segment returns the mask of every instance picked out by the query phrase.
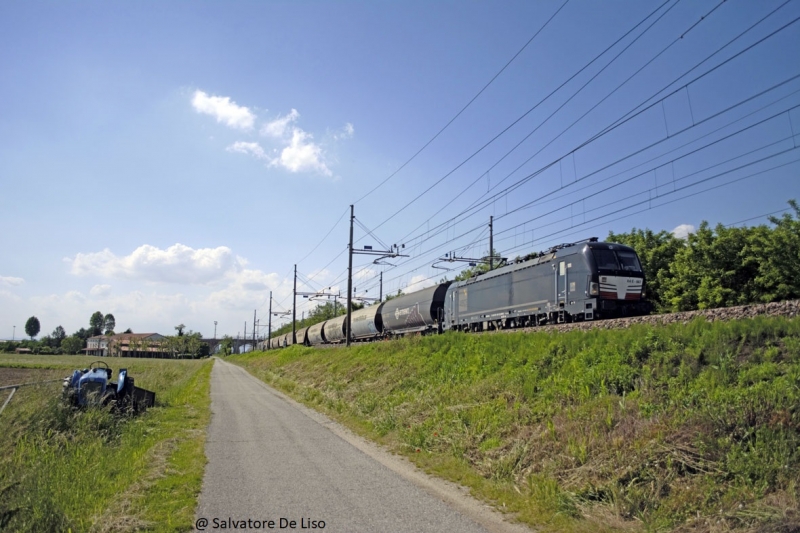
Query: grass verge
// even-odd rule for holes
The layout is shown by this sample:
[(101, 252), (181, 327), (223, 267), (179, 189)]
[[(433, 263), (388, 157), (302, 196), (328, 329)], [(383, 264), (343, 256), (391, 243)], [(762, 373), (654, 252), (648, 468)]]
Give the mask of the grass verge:
[[(19, 389), (0, 418), (0, 530), (27, 532), (70, 531), (191, 531), (205, 463), (204, 448), (205, 432), (210, 416), (210, 381), (211, 361), (188, 361), (106, 358), (106, 362), (116, 370), (119, 365), (127, 367), (139, 386), (156, 392), (157, 406), (136, 417), (120, 417), (100, 408), (76, 410), (60, 402), (61, 383), (54, 383)], [(24, 356), (0, 355), (0, 382), (4, 374), (36, 381), (69, 375), (74, 368), (86, 368), (95, 358), (76, 356)]]
[(325, 350), (298, 347), (272, 352), (241, 355), (229, 358), (266, 382), (416, 462), (427, 471), (470, 487), (473, 494), (543, 531), (728, 531), (794, 531), (800, 529), (800, 319), (759, 318), (750, 320), (709, 323), (701, 319), (667, 326), (640, 325), (626, 330), (592, 330), (587, 332), (484, 335), (451, 334)]

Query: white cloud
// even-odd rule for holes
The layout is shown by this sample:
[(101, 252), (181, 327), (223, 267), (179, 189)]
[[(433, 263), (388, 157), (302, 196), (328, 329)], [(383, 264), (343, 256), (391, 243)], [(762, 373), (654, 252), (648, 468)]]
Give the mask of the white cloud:
[(23, 278), (7, 276), (0, 276), (0, 285), (9, 286), (21, 286), (24, 282)]
[(186, 284), (206, 284), (220, 280), (228, 273), (241, 268), (242, 261), (234, 256), (229, 248), (225, 247), (194, 249), (181, 244), (176, 244), (164, 250), (148, 245), (142, 245), (127, 256), (118, 257), (108, 249), (94, 253), (79, 253), (72, 261), (71, 272), (76, 275), (96, 275), (108, 278), (141, 280), (155, 282)]
[(365, 268), (355, 271), (353, 275), (354, 280), (358, 280), (371, 279), (379, 274), (377, 270), (366, 267)]
[(288, 146), (283, 149), (279, 157), (272, 160), (271, 165), (282, 167), (294, 173), (305, 171), (313, 171), (318, 172), (326, 176), (332, 176), (332, 173), (323, 160), (323, 155), (321, 147), (310, 140), (314, 137), (298, 128), (293, 128), (292, 137)]
[(342, 128), (333, 134), (333, 138), (336, 140), (340, 140), (352, 138), (354, 134), (354, 126), (350, 123), (346, 123)]
[(210, 115), (216, 118), (217, 122), (223, 122), (228, 126), (233, 128), (247, 130), (251, 129), (254, 124), (256, 116), (246, 107), (238, 105), (228, 97), (211, 96), (200, 90), (196, 90), (192, 99), (192, 105), (197, 112)]
[(688, 224), (682, 224), (674, 228), (671, 233), (677, 238), (682, 239), (687, 239), (689, 234), (695, 232), (696, 230), (695, 226)]
[(291, 297), (292, 291), (291, 280), (286, 279), (282, 280), (278, 274), (272, 273), (267, 274), (259, 270), (243, 269), (227, 276), (228, 284), (225, 288), (211, 293), (206, 300), (205, 304), (213, 308), (221, 308), (229, 310), (250, 310), (262, 306), (269, 297), (269, 291), (272, 290), (274, 301), (281, 301)]
[(279, 138), (283, 138), (287, 131), (289, 124), (295, 122), (300, 116), (296, 109), (292, 109), (290, 113), (282, 117), (281, 116), (270, 122), (264, 124), (260, 130), (262, 135)]
[(255, 142), (250, 142), (238, 141), (229, 146), (225, 149), (230, 152), (236, 152), (251, 155), (259, 159), (268, 159), (268, 157), (261, 146)]
[(110, 292), (112, 286), (105, 284), (99, 284), (94, 286), (90, 290), (90, 295), (96, 297), (100, 297), (107, 296)]
[[(293, 173), (306, 172), (315, 172), (329, 177), (333, 176), (322, 145), (313, 141), (314, 136), (295, 125), (301, 114), (293, 107), (288, 114), (276, 118), (263, 124), (260, 130), (262, 136), (272, 139), (278, 146), (268, 152), (258, 142), (238, 141), (226, 148), (227, 151), (249, 155), (257, 159), (267, 161), (269, 166), (280, 167)], [(252, 129), (256, 117), (248, 108), (237, 105), (227, 97), (211, 96), (197, 89), (192, 100), (192, 105), (198, 112), (212, 115), (220, 122), (225, 122), (228, 126), (245, 130)], [(331, 135), (334, 140), (350, 139), (354, 133), (354, 127), (350, 122)], [(326, 138), (332, 137), (328, 132)]]
[(412, 277), (410, 282), (407, 287), (403, 289), (403, 292), (407, 294), (409, 293), (418, 291), (431, 286), (435, 285), (436, 283), (433, 279), (429, 279), (424, 275), (417, 275)]

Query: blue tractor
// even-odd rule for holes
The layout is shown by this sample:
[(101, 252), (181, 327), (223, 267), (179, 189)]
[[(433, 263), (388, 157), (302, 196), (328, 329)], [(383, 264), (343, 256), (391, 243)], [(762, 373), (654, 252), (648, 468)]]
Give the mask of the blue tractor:
[(110, 406), (113, 410), (123, 412), (137, 412), (153, 406), (155, 401), (155, 393), (135, 386), (133, 377), (128, 376), (127, 369), (120, 369), (117, 382), (111, 382), (112, 370), (105, 362), (97, 361), (92, 363), (87, 369), (75, 370), (71, 376), (64, 379), (64, 395), (68, 402), (77, 407), (98, 406)]

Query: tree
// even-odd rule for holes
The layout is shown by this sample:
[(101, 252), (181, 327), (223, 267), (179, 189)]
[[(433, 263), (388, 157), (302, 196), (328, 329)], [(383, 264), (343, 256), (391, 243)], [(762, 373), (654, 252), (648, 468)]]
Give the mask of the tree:
[(182, 323), (177, 326), (174, 327), (175, 331), (176, 329), (178, 333), (178, 336), (183, 336), (183, 330), (184, 330), (186, 326)]
[(133, 332), (131, 328), (126, 329), (123, 333), (126, 334), (132, 334)]
[[(475, 265), (464, 270), (455, 277), (455, 281), (462, 281), (469, 280), (471, 277), (485, 273), (489, 271), (488, 254), (483, 259)], [(499, 268), (501, 260), (496, 250), (493, 250), (493, 255), (495, 259), (494, 268)]]
[(233, 338), (228, 335), (224, 335), (220, 343), (220, 347), (219, 352), (222, 355), (231, 355), (233, 348)]
[(714, 229), (704, 220), (696, 232), (689, 235), (687, 245), (677, 253), (670, 266), (670, 277), (663, 282), (665, 300), (673, 311), (680, 311), (740, 305), (762, 301), (757, 280), (760, 265), (764, 258), (754, 254), (748, 254), (748, 246), (760, 233), (769, 232), (768, 228), (729, 228), (719, 224)]
[(772, 230), (764, 226), (757, 227), (744, 252), (746, 259), (755, 259), (758, 264), (758, 273), (755, 280), (759, 291), (759, 299), (764, 302), (794, 299), (800, 297), (800, 207), (795, 200), (789, 200), (789, 204), (794, 212), (794, 217), (787, 213), (780, 218), (770, 216), (769, 221), (776, 226)]
[(404, 294), (402, 290), (400, 289), (398, 289), (397, 294), (393, 295), (391, 294), (387, 294), (384, 299), (384, 301), (388, 301), (400, 296)]
[(83, 346), (83, 339), (76, 336), (71, 336), (63, 339), (61, 343), (61, 347), (64, 353), (71, 354), (77, 354), (82, 350)]
[(99, 310), (91, 315), (89, 325), (90, 323), (90, 336), (94, 336), (102, 334), (104, 323), (104, 318), (103, 314)]
[(107, 336), (110, 332), (112, 336), (115, 329), (115, 318), (113, 314), (109, 313), (104, 316), (103, 321), (105, 333)]
[(40, 329), (40, 323), (37, 317), (33, 316), (27, 320), (25, 326), (25, 330), (27, 335), (31, 337), (31, 341), (39, 333)]
[(63, 327), (59, 324), (54, 330), (51, 335), (52, 339), (54, 339), (55, 347), (60, 346), (63, 341), (66, 337), (66, 333)]
[(622, 244), (633, 248), (639, 257), (646, 280), (647, 299), (655, 305), (657, 311), (667, 311), (672, 307), (664, 295), (664, 284), (669, 282), (671, 277), (670, 266), (678, 252), (686, 246), (686, 242), (665, 231), (655, 233), (648, 229), (643, 230), (635, 228), (629, 233), (617, 234), (610, 232), (606, 241)]

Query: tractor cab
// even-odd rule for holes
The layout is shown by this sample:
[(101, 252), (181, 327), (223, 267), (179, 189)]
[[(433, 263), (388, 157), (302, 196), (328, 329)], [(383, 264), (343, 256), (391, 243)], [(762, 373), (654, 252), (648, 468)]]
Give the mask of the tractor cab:
[(99, 405), (103, 406), (111, 404), (113, 409), (139, 411), (153, 406), (155, 402), (155, 396), (153, 392), (138, 388), (134, 384), (134, 379), (128, 375), (127, 369), (120, 369), (116, 383), (111, 381), (112, 371), (103, 361), (98, 361), (91, 364), (88, 369), (75, 370), (71, 376), (64, 379), (63, 385), (65, 398), (73, 405), (79, 407), (86, 407), (92, 405)]
[(98, 367), (89, 369), (79, 378), (77, 391), (78, 403), (79, 406), (105, 404), (108, 400), (108, 396), (107, 391), (108, 387), (108, 383), (111, 378), (112, 370), (106, 366), (105, 368)]

